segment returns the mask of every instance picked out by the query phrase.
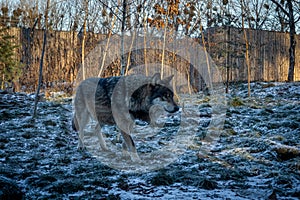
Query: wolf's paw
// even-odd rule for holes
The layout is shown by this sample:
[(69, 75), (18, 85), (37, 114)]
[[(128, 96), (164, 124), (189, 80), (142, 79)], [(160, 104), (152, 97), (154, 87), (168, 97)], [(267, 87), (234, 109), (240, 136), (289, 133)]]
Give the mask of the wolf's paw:
[(86, 151), (86, 147), (84, 146), (78, 145), (77, 150), (81, 152)]
[(102, 151), (107, 152), (111, 151), (105, 146), (106, 147), (104, 147), (101, 146)]
[(127, 150), (123, 149), (122, 152), (123, 157), (130, 158), (130, 154)]
[(122, 153), (125, 158), (128, 159), (130, 158), (131, 161), (135, 163), (141, 163), (142, 161), (137, 153), (133, 153), (129, 152), (128, 151), (123, 149)]
[(131, 153), (130, 157), (132, 161), (132, 162), (137, 163), (141, 163), (142, 161), (138, 155), (137, 153)]

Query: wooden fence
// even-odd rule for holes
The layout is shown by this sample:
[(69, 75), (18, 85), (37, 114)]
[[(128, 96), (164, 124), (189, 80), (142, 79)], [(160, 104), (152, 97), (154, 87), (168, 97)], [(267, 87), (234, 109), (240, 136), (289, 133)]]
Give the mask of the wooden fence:
[[(251, 76), (251, 81), (286, 81), (287, 77), (289, 62), (289, 37), (288, 33), (282, 33), (266, 31), (251, 30), (247, 30), (248, 37), (250, 44)], [(81, 35), (77, 32), (68, 32), (48, 31), (47, 44), (45, 55), (43, 77), (43, 83), (45, 87), (52, 87), (56, 84), (69, 83), (73, 83), (76, 79), (81, 61)], [(245, 50), (245, 44), (242, 31), (234, 28), (215, 28), (207, 30), (206, 39), (207, 48), (209, 53), (221, 72), (224, 82), (228, 79), (230, 81), (247, 81), (247, 69), (244, 56)], [(23, 71), (18, 83), (25, 88), (22, 89), (31, 92), (35, 90), (38, 82), (38, 73), (42, 48), (43, 38), (43, 31), (20, 28), (9, 28), (9, 34), (15, 36), (15, 42), (20, 45), (18, 53)], [(194, 70), (189, 61), (177, 59), (170, 52), (167, 57), (167, 64), (188, 75), (192, 85), (197, 89), (203, 87), (199, 85), (202, 81), (192, 79), (199, 79), (199, 74), (194, 74)], [(88, 33), (86, 41), (86, 55), (100, 42), (104, 40), (108, 36), (99, 34)], [(107, 64), (103, 74), (106, 76), (117, 75), (120, 70), (120, 62), (117, 60)], [(295, 37), (297, 42), (296, 49), (295, 81), (300, 81), (300, 36)], [(151, 56), (153, 59), (147, 61), (150, 63), (157, 62), (161, 57), (157, 51), (153, 51)], [(140, 65), (139, 61), (134, 60), (134, 55), (131, 55), (131, 65)], [(139, 56), (142, 62), (146, 61)], [(144, 55), (140, 51), (138, 55)], [(119, 51), (118, 48), (113, 51)], [(103, 45), (102, 51), (105, 50)]]
[[(288, 76), (289, 60), (289, 33), (283, 33), (271, 31), (255, 30), (246, 29), (248, 41), (249, 41), (249, 52), (251, 67), (251, 81), (286, 81)], [(242, 30), (231, 27), (224, 27), (220, 28), (212, 28), (208, 30), (206, 35), (208, 50), (213, 59), (222, 71), (223, 80), (236, 81), (243, 81), (247, 80), (247, 68), (245, 60), (245, 43)], [(294, 79), (296, 81), (300, 81), (300, 35), (296, 35), (296, 49)]]

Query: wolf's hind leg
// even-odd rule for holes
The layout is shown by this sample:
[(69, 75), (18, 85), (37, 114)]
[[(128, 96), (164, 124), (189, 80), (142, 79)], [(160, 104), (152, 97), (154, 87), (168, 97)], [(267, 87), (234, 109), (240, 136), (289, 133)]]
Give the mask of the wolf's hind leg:
[(83, 141), (83, 132), (81, 131), (78, 132), (78, 138), (79, 136), (78, 141), (78, 148), (77, 146), (78, 150), (82, 151), (85, 150), (84, 144)]
[(101, 127), (99, 123), (98, 122), (95, 128), (95, 133), (96, 133), (101, 147), (103, 151), (108, 151), (108, 149), (106, 145), (106, 143), (103, 137), (103, 134), (101, 132)]
[(125, 146), (123, 143), (123, 151), (129, 150), (128, 151), (130, 154), (131, 159), (133, 162), (137, 162), (141, 161), (141, 160), (138, 155), (134, 142), (131, 136), (128, 134), (122, 131), (121, 131), (125, 144)]
[(87, 110), (86, 110), (81, 113), (76, 115), (77, 121), (79, 126), (78, 137), (79, 135), (78, 145), (78, 149), (81, 150), (85, 150), (83, 139), (84, 137), (84, 129), (86, 126), (89, 120), (89, 116), (90, 116)]

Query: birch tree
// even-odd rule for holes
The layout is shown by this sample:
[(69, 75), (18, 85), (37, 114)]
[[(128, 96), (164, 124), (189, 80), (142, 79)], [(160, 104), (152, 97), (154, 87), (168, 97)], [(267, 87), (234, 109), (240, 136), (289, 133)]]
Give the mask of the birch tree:
[(252, 96), (251, 95), (251, 90), (250, 86), (251, 78), (251, 67), (249, 55), (249, 41), (246, 30), (245, 29), (245, 16), (247, 16), (246, 12), (245, 12), (246, 10), (244, 4), (245, 6), (245, 1), (243, 0), (241, 0), (241, 4), (242, 18), (242, 23), (243, 35), (245, 43), (245, 57), (247, 69), (247, 74), (248, 92), (248, 97)]
[(85, 80), (86, 76), (85, 61), (85, 48), (86, 32), (88, 12), (88, 0), (84, 0), (83, 2), (84, 6), (83, 4), (84, 14), (85, 12), (84, 16), (82, 30), (82, 36), (81, 53), (81, 61), (83, 73), (82, 72), (83, 76), (83, 80)]

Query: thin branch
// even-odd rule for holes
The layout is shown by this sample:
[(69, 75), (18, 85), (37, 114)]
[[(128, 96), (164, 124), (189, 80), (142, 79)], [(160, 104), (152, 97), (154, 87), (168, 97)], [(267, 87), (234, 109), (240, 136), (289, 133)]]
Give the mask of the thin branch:
[[(110, 6), (108, 5), (104, 2), (102, 0), (98, 0), (100, 3), (108, 9), (109, 9), (112, 14), (120, 21), (122, 21), (122, 17), (121, 19), (116, 12), (115, 13), (113, 9), (115, 8), (119, 8), (117, 9), (120, 10), (119, 7), (119, 5), (116, 5), (112, 7), (108, 7)], [(113, 2), (112, 0), (111, 2)]]
[[(101, 77), (102, 73), (102, 72), (104, 68), (105, 61), (109, 46), (110, 39), (112, 34), (112, 31), (109, 31), (109, 32), (106, 44), (104, 51), (104, 55), (103, 56), (101, 65), (98, 75), (98, 77)], [(110, 26), (114, 27), (116, 20), (116, 16), (114, 16), (112, 23), (112, 25)], [(116, 11), (118, 12), (118, 8)]]
[(278, 7), (282, 10), (285, 15), (289, 16), (289, 14), (282, 6), (282, 5), (275, 0), (270, 0), (278, 6), (276, 7)]

